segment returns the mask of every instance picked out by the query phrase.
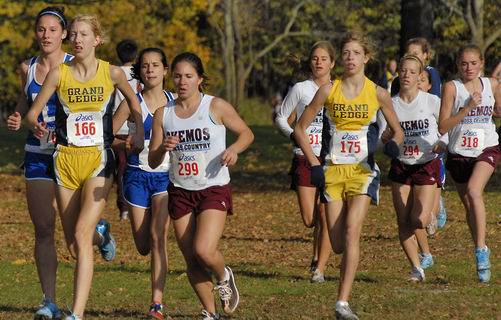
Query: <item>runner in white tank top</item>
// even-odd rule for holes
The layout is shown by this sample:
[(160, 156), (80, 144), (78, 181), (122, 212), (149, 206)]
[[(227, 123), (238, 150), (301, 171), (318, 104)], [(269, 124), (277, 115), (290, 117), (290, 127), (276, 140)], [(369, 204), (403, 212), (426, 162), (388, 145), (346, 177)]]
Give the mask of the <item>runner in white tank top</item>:
[[(438, 122), (440, 99), (436, 96), (419, 90), (418, 83), (421, 74), (424, 68), (420, 59), (413, 55), (406, 55), (399, 62), (399, 73), (400, 89), (399, 94), (392, 98), (393, 106), (405, 135), (404, 143), (400, 147), (400, 155), (392, 161), (389, 177), (392, 182), (393, 203), (397, 216), (400, 242), (411, 266), (410, 280), (415, 281), (424, 281), (424, 267), (418, 253), (418, 248), (414, 238), (415, 234), (424, 253), (432, 258), (424, 228), (430, 224), (433, 218), (433, 207), (435, 194), (440, 173), (440, 161), (437, 156), (439, 152), (445, 150), (445, 143), (439, 143)], [(381, 139), (386, 140), (391, 137), (391, 130), (386, 130)]]
[[(201, 87), (206, 76), (200, 58), (194, 54), (185, 52), (175, 57), (171, 68), (178, 98), (167, 106), (155, 111), (149, 156), (149, 164), (153, 169), (162, 163), (166, 152), (170, 152), (171, 165), (170, 176), (172, 182), (169, 186), (169, 213), (172, 218), (177, 241), (187, 264), (188, 276), (192, 285), (204, 308), (202, 312), (204, 319), (219, 319), (214, 301), (212, 275), (216, 277), (217, 285), (224, 311), (229, 314), (235, 310), (239, 302), (239, 296), (232, 270), (225, 265), (224, 259), (217, 247), (223, 231), (227, 214), (232, 214), (232, 204), (229, 173), (227, 166), (235, 165), (239, 154), (249, 146), (253, 139), (253, 134), (232, 106), (224, 100), (201, 93)], [(238, 136), (232, 145), (226, 147), (226, 127)]]
[(501, 117), (501, 89), (499, 84), (495, 79), (479, 78), (484, 62), (480, 49), (474, 45), (465, 45), (459, 51), (456, 59), (460, 75), (460, 80), (446, 83), (443, 93), (440, 114), (439, 129), (441, 133), (449, 132), (450, 136), (449, 149), (446, 166), (456, 184), (456, 188), (465, 208), (467, 215), (467, 220), (474, 244), (478, 279), (481, 282), (489, 282), (491, 274), (489, 257), (490, 251), (486, 245), (486, 211), (483, 196), (483, 191), (495, 169), (500, 156), (498, 144), (498, 138), (492, 118), (494, 116)]
[[(283, 134), (288, 137), (294, 142), (293, 157), (290, 171), (291, 179), (291, 189), (296, 191), (302, 220), (305, 226), (309, 228), (314, 227), (313, 236), (313, 255), (310, 269), (312, 282), (324, 282), (324, 270), (330, 255), (331, 249), (325, 212), (325, 204), (320, 203), (319, 191), (311, 182), (311, 170), (303, 153), (294, 140), (293, 130), (288, 120), (291, 116), (299, 119), (321, 85), (328, 83), (331, 79), (331, 71), (335, 64), (335, 50), (329, 41), (319, 41), (314, 44), (310, 50), (308, 60), (299, 65), (306, 70), (299, 70), (311, 75), (310, 79), (296, 83), (287, 94), (277, 114), (275, 123)], [(313, 153), (320, 159), (322, 145), (323, 107), (317, 114), (310, 126), (306, 130)]]

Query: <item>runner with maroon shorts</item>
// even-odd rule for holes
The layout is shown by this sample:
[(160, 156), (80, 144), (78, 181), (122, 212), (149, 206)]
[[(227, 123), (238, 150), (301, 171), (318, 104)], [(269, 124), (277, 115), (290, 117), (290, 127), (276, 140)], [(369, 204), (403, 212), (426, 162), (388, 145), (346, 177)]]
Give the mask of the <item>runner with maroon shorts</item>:
[[(325, 205), (319, 202), (319, 190), (310, 182), (311, 168), (301, 149), (296, 145), (293, 150), (294, 154), (290, 174), (292, 178), (291, 189), (296, 191), (300, 210), (304, 225), (309, 228), (314, 227), (313, 257), (311, 267), (311, 281), (319, 283), (324, 282), (324, 270), (330, 254), (331, 248), (325, 214)], [(282, 133), (291, 139), (295, 144), (293, 130), (288, 122), (288, 118), (295, 112), (298, 118), (300, 117), (320, 86), (331, 81), (331, 71), (335, 64), (335, 50), (329, 41), (319, 41), (312, 46), (307, 63), (303, 64), (308, 73), (312, 73), (310, 79), (295, 84), (290, 90), (279, 109), (275, 122)], [(310, 143), (315, 154), (321, 162), (320, 153), (322, 145), (323, 107), (307, 130)]]
[[(417, 230), (423, 230), (432, 221), (435, 190), (440, 181), (440, 162), (438, 153), (445, 151), (445, 143), (439, 140), (438, 127), (438, 120), (440, 104), (440, 99), (434, 95), (418, 90), (418, 82), (424, 67), (420, 59), (413, 55), (405, 55), (400, 62), (399, 67), (400, 93), (392, 98), (393, 106), (404, 132), (405, 138), (398, 157), (392, 160), (389, 177), (392, 182), (392, 188), (393, 202), (397, 215), (400, 242), (411, 265), (410, 281), (420, 282), (425, 280), (424, 271), (418, 255), (418, 247), (414, 235)], [(389, 129), (382, 134), (383, 141), (388, 140), (393, 135)], [(427, 244), (427, 238), (424, 237), (423, 241)]]
[[(166, 152), (170, 152), (171, 165), (169, 175), (171, 182), (168, 189), (169, 195), (169, 213), (173, 221), (175, 235), (186, 262), (188, 278), (204, 309), (202, 313), (203, 319), (220, 319), (214, 304), (212, 274), (218, 279), (216, 288), (219, 292), (224, 311), (228, 313), (234, 312), (240, 300), (232, 270), (225, 265), (224, 258), (217, 247), (223, 231), (227, 215), (232, 215), (232, 202), (229, 171), (227, 167), (235, 164), (239, 154), (247, 148), (253, 140), (253, 134), (231, 105), (223, 99), (204, 94), (201, 89), (206, 76), (200, 58), (192, 53), (182, 53), (174, 58), (171, 68), (178, 98), (155, 112), (149, 155), (149, 165), (154, 168), (161, 164), (165, 156)], [(226, 147), (226, 128), (235, 133), (238, 139), (231, 145)]]
[(460, 75), (460, 79), (447, 82), (444, 87), (442, 98), (440, 114), (439, 129), (442, 133), (449, 132), (448, 158), (447, 156), (446, 167), (455, 183), (456, 188), (465, 208), (467, 221), (474, 244), (477, 268), (477, 277), (480, 282), (489, 282), (491, 274), (489, 257), (490, 251), (486, 245), (486, 213), (483, 195), (484, 189), (495, 169), (500, 156), (497, 131), (492, 116), (501, 117), (501, 90), (499, 83), (494, 78), (479, 77), (484, 62), (481, 50), (475, 45), (465, 45), (459, 50), (456, 61)]

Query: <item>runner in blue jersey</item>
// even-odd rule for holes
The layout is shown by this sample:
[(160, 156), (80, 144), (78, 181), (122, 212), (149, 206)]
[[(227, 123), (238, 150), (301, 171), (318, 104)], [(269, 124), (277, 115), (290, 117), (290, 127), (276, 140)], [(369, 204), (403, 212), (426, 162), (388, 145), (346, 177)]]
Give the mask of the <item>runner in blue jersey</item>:
[[(148, 314), (149, 319), (163, 319), (168, 317), (164, 314), (162, 301), (166, 275), (167, 275), (167, 249), (166, 242), (169, 223), (168, 202), (167, 188), (169, 184), (169, 158), (166, 157), (160, 166), (154, 169), (148, 165), (148, 153), (154, 112), (176, 98), (173, 94), (164, 90), (165, 77), (168, 69), (167, 59), (164, 52), (158, 48), (146, 48), (140, 52), (137, 61), (133, 66), (132, 76), (138, 79), (144, 86), (144, 90), (136, 95), (140, 103), (145, 135), (144, 150), (139, 154), (129, 154), (123, 180), (124, 197), (129, 206), (128, 210), (134, 239), (138, 251), (142, 256), (151, 253), (151, 279), (152, 291), (151, 304)], [(131, 116), (126, 100), (123, 100), (113, 118), (114, 133), (118, 131)], [(135, 126), (131, 119), (128, 123), (130, 132), (134, 130)]]
[[(24, 172), (26, 183), (26, 194), (29, 214), (35, 229), (35, 261), (42, 290), (44, 296), (41, 307), (35, 313), (34, 319), (52, 319), (59, 318), (61, 314), (55, 303), (55, 291), (57, 264), (57, 258), (54, 238), (56, 214), (55, 189), (52, 154), (54, 150), (55, 109), (57, 100), (57, 96), (53, 94), (37, 118), (40, 123), (44, 123), (49, 132), (41, 139), (36, 138), (30, 130), (25, 145)], [(27, 112), (40, 90), (48, 72), (62, 63), (70, 60), (72, 56), (63, 51), (62, 44), (67, 35), (67, 20), (62, 10), (57, 7), (46, 7), (36, 15), (35, 32), (36, 39), (39, 46), (39, 54), (21, 63), (20, 68), (22, 90), (17, 103), (15, 111), (8, 119), (8, 126), (10, 130), (19, 131), (21, 124), (21, 119)]]

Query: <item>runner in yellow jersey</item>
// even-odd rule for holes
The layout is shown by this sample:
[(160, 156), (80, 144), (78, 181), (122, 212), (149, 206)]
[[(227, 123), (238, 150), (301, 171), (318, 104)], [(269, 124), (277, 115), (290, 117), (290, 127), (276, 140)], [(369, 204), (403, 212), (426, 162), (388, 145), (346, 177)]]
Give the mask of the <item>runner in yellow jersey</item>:
[[(393, 139), (385, 145), (385, 152), (394, 157), (398, 156), (398, 146), (403, 140), (403, 133), (392, 107), (392, 103), (388, 92), (365, 77), (364, 68), (373, 53), (370, 43), (364, 36), (357, 33), (349, 33), (344, 36), (341, 44), (344, 73), (341, 79), (320, 87), (312, 101), (308, 106), (296, 125), (294, 133), (297, 141), (312, 167), (312, 183), (318, 187), (325, 187), (323, 194), (327, 201), (327, 217), (331, 242), (334, 253), (343, 254), (340, 273), (340, 283), (335, 310), (337, 319), (359, 319), (349, 307), (348, 301), (359, 260), (359, 243), (362, 225), (371, 201), (377, 204), (379, 184), (379, 170), (374, 160), (374, 154), (380, 130), (377, 123), (377, 110), (381, 110), (394, 134)], [(327, 162), (323, 168), (314, 154), (307, 139), (306, 130), (322, 106), (325, 106), (324, 135), (323, 139)]]
[[(137, 124), (133, 145), (136, 152), (142, 150), (144, 133), (141, 119), (140, 106), (121, 69), (96, 58), (95, 49), (103, 43), (104, 33), (96, 17), (92, 15), (79, 15), (72, 21), (69, 31), (74, 57), (71, 63), (64, 64), (50, 71), (25, 120), (36, 136), (40, 137), (47, 132), (43, 124), (39, 124), (36, 118), (52, 94), (57, 91), (59, 102), (56, 108), (56, 148), (54, 159), (57, 187), (57, 201), (66, 240), (70, 252), (77, 260), (74, 294), (73, 313), (66, 320), (82, 319), (90, 290), (93, 273), (93, 243), (101, 245), (100, 249), (105, 259), (110, 260), (114, 257), (113, 239), (109, 236), (109, 225), (105, 223), (98, 224), (112, 181), (114, 158), (110, 147), (113, 138), (111, 116), (113, 105), (112, 94), (115, 86), (125, 95)], [(99, 232), (95, 234), (96, 224)]]

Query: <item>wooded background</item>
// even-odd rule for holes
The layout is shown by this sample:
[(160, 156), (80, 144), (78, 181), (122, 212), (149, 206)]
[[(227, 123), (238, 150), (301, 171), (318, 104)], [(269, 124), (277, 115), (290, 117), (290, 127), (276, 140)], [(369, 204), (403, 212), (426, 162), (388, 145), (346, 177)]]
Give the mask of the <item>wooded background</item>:
[[(312, 44), (319, 40), (328, 40), (336, 45), (344, 32), (350, 29), (358, 28), (370, 36), (377, 45), (377, 57), (368, 67), (368, 73), (373, 80), (379, 82), (387, 59), (401, 56), (403, 43), (411, 37), (424, 36), (429, 39), (436, 54), (430, 65), (437, 67), (445, 81), (455, 76), (454, 56), (459, 46), (472, 41), (484, 50), (486, 58), (486, 74), (490, 73), (501, 58), (501, 0), (331, 0), (147, 0), (122, 0), (12, 1), (0, 0), (0, 108), (4, 117), (13, 110), (21, 86), (17, 70), (20, 62), (37, 53), (37, 46), (34, 36), (34, 20), (39, 10), (49, 5), (63, 6), (69, 19), (78, 13), (96, 13), (107, 31), (110, 41), (100, 48), (97, 53), (99, 57), (117, 64), (115, 45), (125, 38), (135, 39), (141, 47), (157, 46), (165, 50), (170, 61), (178, 52), (191, 51), (200, 55), (206, 66), (210, 80), (209, 92), (222, 96), (237, 106), (243, 99), (259, 97), (265, 100), (286, 89), (288, 84), (295, 80), (290, 69), (284, 66), (284, 59), (291, 53), (306, 57)], [(342, 70), (337, 66), (336, 74)]]

